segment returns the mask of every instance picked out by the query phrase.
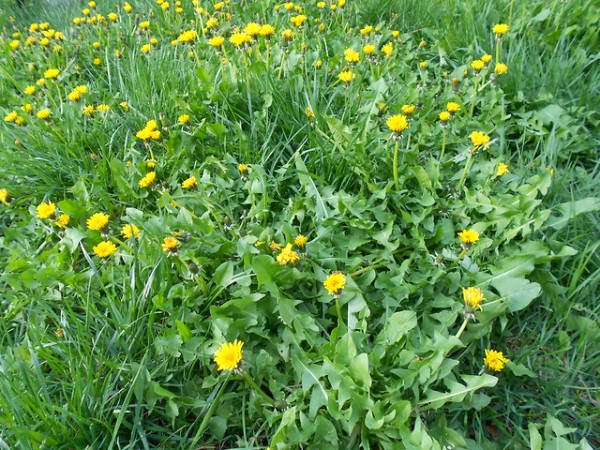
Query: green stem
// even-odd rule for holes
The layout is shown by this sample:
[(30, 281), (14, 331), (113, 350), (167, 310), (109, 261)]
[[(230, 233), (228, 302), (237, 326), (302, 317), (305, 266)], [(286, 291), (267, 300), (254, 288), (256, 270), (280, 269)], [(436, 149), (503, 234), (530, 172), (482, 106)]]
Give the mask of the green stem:
[(393, 170), (394, 184), (397, 191), (399, 189), (398, 168), (399, 145), (399, 140), (396, 140), (395, 149), (394, 148)]
[(500, 37), (497, 36), (496, 39), (496, 64), (499, 64), (500, 62)]
[(465, 166), (460, 179), (457, 185), (456, 190), (459, 191), (462, 187), (464, 183), (472, 158), (474, 151), (472, 148), (469, 152), (468, 158), (466, 162)]
[(478, 90), (478, 86), (480, 79), (479, 73), (476, 77), (474, 86), (473, 91), (472, 101), (470, 111), (469, 118), (472, 118), (474, 113), (475, 106), (477, 95)]
[(242, 372), (242, 376), (251, 387), (262, 397), (273, 406), (275, 407), (276, 403), (277, 402), (273, 399), (260, 388), (250, 376), (247, 372)]
[(455, 337), (460, 338), (460, 337), (466, 328), (466, 327), (468, 323), (468, 319), (465, 318), (464, 322), (463, 320), (463, 323), (458, 331), (455, 336)]
[(509, 26), (512, 26), (512, 19), (514, 3), (514, 0), (511, 0), (511, 2), (509, 10)]
[(338, 295), (337, 297), (336, 295), (336, 311), (338, 319), (338, 326), (342, 326), (344, 322), (343, 319), (342, 315), (340, 297), (342, 295)]
[(443, 130), (443, 135), (442, 146), (439, 159), (441, 163), (441, 161), (444, 155), (446, 146), (447, 139), (446, 126), (442, 126)]
[(222, 383), (220, 388), (218, 392), (205, 415), (196, 434), (192, 443), (191, 448), (195, 448), (195, 446), (206, 430), (208, 426), (209, 422), (220, 403), (220, 399), (224, 392), (227, 384), (231, 375), (231, 372), (229, 372), (226, 379)]

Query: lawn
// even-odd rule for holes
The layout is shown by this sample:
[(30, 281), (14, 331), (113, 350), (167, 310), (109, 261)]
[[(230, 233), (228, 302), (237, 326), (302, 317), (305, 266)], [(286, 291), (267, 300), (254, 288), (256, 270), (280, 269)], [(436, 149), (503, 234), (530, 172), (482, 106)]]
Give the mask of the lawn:
[(527, 449), (591, 449), (600, 447), (600, 167), (598, 158), (600, 118), (599, 11), (596, 0), (401, 1), (351, 0), (287, 2), (232, 0), (218, 3), (201, 0), (60, 1), (29, 0), (23, 5), (0, 3), (0, 292), (0, 449)]

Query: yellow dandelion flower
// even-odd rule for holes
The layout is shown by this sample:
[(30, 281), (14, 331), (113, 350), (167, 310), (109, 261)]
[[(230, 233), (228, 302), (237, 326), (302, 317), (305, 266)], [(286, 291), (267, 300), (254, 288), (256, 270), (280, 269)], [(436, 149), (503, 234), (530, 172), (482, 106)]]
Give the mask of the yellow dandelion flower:
[(225, 40), (226, 39), (222, 36), (214, 36), (208, 41), (211, 46), (217, 49), (221, 48)]
[(367, 55), (370, 55), (374, 53), (376, 48), (375, 47), (374, 45), (370, 44), (363, 46), (363, 53)]
[(102, 213), (94, 213), (86, 222), (88, 229), (96, 231), (101, 231), (105, 229), (108, 225), (109, 221), (109, 215)]
[(238, 169), (240, 173), (244, 175), (245, 174), (248, 172), (248, 165), (244, 164), (245, 163), (241, 163), (238, 165)]
[(120, 234), (125, 238), (128, 239), (132, 237), (137, 238), (139, 237), (140, 229), (134, 224), (127, 224), (122, 227)]
[(480, 59), (485, 63), (483, 64), (487, 64), (492, 60), (492, 56), (488, 54), (484, 54)]
[(306, 116), (310, 119), (313, 119), (315, 117), (314, 112), (311, 107), (307, 107), (305, 108), (305, 112)]
[(145, 188), (149, 187), (155, 183), (156, 179), (156, 171), (152, 171), (147, 173), (144, 177), (140, 179), (138, 183), (141, 188)]
[(506, 64), (498, 63), (500, 64), (496, 64), (494, 71), (497, 75), (502, 75), (507, 73), (508, 71), (508, 67)]
[(479, 71), (483, 69), (485, 65), (485, 63), (481, 60), (476, 60), (471, 63), (472, 70), (473, 68), (475, 71)]
[(300, 257), (299, 257), (298, 253), (292, 250), (292, 244), (288, 243), (281, 251), (281, 252), (276, 258), (279, 264), (283, 265), (290, 264), (295, 264), (299, 261)]
[(478, 241), (480, 236), (478, 232), (477, 232), (472, 229), (466, 229), (458, 233), (458, 236), (461, 241), (465, 244), (472, 244)]
[(307, 16), (305, 15), (296, 15), (298, 16), (291, 17), (290, 20), (294, 26), (295, 25), (297, 27), (302, 27), (305, 23), (307, 20)]
[(183, 114), (178, 117), (178, 122), (182, 124), (186, 124), (189, 123), (190, 119), (190, 116), (187, 114)]
[(441, 122), (445, 122), (449, 121), (451, 116), (449, 112), (445, 111), (439, 114), (439, 119)]
[(36, 87), (32, 85), (25, 87), (24, 93), (27, 95), (33, 95), (36, 91)]
[(473, 146), (474, 151), (475, 150), (482, 146), (489, 149), (489, 145), (490, 137), (486, 134), (482, 132), (478, 131), (473, 131), (469, 136)]
[(273, 239), (269, 245), (269, 247), (272, 251), (276, 252), (280, 251), (283, 247), (282, 245), (277, 243), (276, 243)]
[(36, 216), (41, 219), (44, 219), (52, 217), (55, 213), (56, 209), (56, 205), (55, 204), (51, 202), (46, 202), (48, 203), (42, 203), (37, 206), (36, 211)]
[(95, 110), (93, 105), (88, 105), (84, 107), (83, 110), (84, 115), (88, 116), (92, 116)]
[(97, 106), (96, 109), (98, 112), (105, 113), (109, 111), (110, 110), (110, 106), (106, 104), (101, 104)]
[(373, 31), (373, 27), (374, 26), (368, 25), (360, 29), (360, 34), (364, 36), (369, 34)]
[(482, 310), (481, 303), (485, 300), (483, 291), (476, 287), (462, 288), (463, 299), (466, 305), (467, 305), (473, 310), (477, 309)]
[(294, 38), (295, 34), (291, 29), (287, 29), (282, 32), (282, 38), (286, 41), (288, 41)]
[(505, 24), (497, 24), (492, 28), (493, 34), (494, 32), (497, 38), (498, 38), (507, 33), (510, 29), (509, 25)]
[(60, 70), (55, 68), (53, 68), (46, 70), (44, 73), (44, 78), (49, 79), (53, 79), (57, 77), (60, 73)]
[(65, 229), (68, 225), (70, 221), (70, 216), (66, 214), (61, 214), (54, 223), (55, 226), (62, 229)]
[(453, 113), (457, 112), (460, 108), (460, 106), (458, 103), (454, 102), (448, 102), (447, 104), (447, 108), (448, 112)]
[(412, 104), (406, 104), (401, 107), (402, 112), (407, 116), (409, 116), (414, 113), (415, 109), (416, 109), (416, 105)]
[(346, 61), (351, 63), (355, 63), (359, 61), (359, 56), (360, 56), (358, 52), (352, 49), (346, 49), (344, 52), (344, 57)]
[(229, 39), (230, 43), (234, 45), (234, 46), (238, 48), (248, 43), (252, 43), (252, 39), (248, 34), (241, 32), (237, 32), (239, 33), (234, 33)]
[(93, 247), (94, 253), (101, 258), (107, 258), (117, 251), (117, 247), (113, 242), (109, 241), (103, 241)]
[(161, 245), (163, 251), (168, 252), (172, 252), (177, 250), (180, 245), (180, 242), (175, 238), (171, 236), (170, 236), (163, 238), (163, 242)]
[(348, 83), (353, 80), (356, 76), (353, 72), (348, 70), (344, 70), (338, 75), (338, 79), (344, 83)]
[(391, 42), (389, 42), (383, 46), (382, 47), (381, 49), (385, 56), (387, 58), (391, 57), (391, 55), (393, 51), (393, 43)]
[(340, 295), (345, 286), (346, 282), (346, 278), (344, 274), (340, 272), (334, 272), (327, 277), (323, 283), (323, 285), (326, 289), (330, 295), (334, 295), (335, 296)]
[(4, 205), (8, 205), (8, 203), (9, 195), (8, 190), (3, 188), (4, 189), (0, 189), (0, 202), (4, 204)]
[(7, 122), (16, 122), (17, 118), (19, 117), (17, 112), (16, 111), (12, 111), (4, 117), (4, 121)]
[(275, 33), (275, 29), (272, 25), (268, 24), (266, 24), (261, 26), (260, 31), (260, 35), (268, 39)]
[(486, 349), (485, 352), (484, 364), (487, 369), (496, 372), (500, 372), (504, 368), (505, 364), (511, 360), (505, 358), (502, 352), (497, 351), (490, 349)]
[(386, 124), (391, 131), (396, 134), (402, 133), (408, 126), (408, 121), (406, 116), (401, 114), (397, 114), (392, 116), (387, 119)]
[(509, 173), (509, 171), (508, 166), (504, 163), (500, 162), (497, 168), (496, 175), (497, 177), (501, 177)]
[(191, 176), (182, 182), (182, 188), (187, 189), (192, 189), (196, 187), (197, 185), (197, 180), (195, 176)]
[(49, 119), (51, 115), (51, 111), (47, 108), (45, 108), (41, 110), (35, 115), (39, 118), (43, 120)]
[(231, 343), (223, 343), (220, 348), (215, 351), (214, 360), (217, 365), (217, 369), (220, 371), (227, 370), (234, 370), (238, 368), (243, 356), (243, 352), (242, 348), (244, 343), (236, 339)]
[(295, 238), (294, 243), (299, 249), (303, 249), (305, 248), (308, 241), (307, 237), (303, 235), (299, 235)]

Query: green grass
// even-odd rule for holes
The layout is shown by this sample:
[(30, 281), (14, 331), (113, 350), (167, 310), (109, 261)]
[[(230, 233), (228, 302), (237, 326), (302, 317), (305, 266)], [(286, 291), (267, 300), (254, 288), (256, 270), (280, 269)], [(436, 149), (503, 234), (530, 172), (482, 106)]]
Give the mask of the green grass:
[[(224, 36), (252, 20), (277, 26), (271, 44), (255, 44), (251, 54), (235, 51), (227, 41), (224, 55), (211, 49), (189, 2), (184, 4), (189, 21), (151, 1), (131, 1), (135, 12), (128, 16), (115, 1), (97, 2), (101, 12), (120, 11), (119, 25), (74, 26), (87, 2), (44, 3), (21, 10), (3, 3), (0, 82), (0, 108), (3, 117), (28, 101), (53, 111), (50, 123), (28, 116), (26, 127), (2, 122), (0, 187), (10, 190), (10, 205), (0, 205), (0, 293), (0, 447), (37, 448), (358, 448), (427, 448), (430, 440), (457, 448), (536, 448), (538, 437), (549, 448), (594, 448), (600, 446), (599, 370), (600, 214), (593, 197), (600, 197), (597, 154), (599, 130), (598, 14), (593, 0), (498, 2), (375, 1), (351, 2), (336, 15), (303, 2), (307, 16), (323, 14), (326, 31), (311, 23), (286, 45), (279, 36), (290, 20), (269, 1), (225, 5), (233, 19), (218, 15)], [(502, 40), (501, 58), (510, 71), (477, 95), (474, 118), (468, 118), (473, 88), (470, 61), (496, 52), (492, 25), (510, 22), (511, 30)], [(64, 52), (8, 48), (12, 33), (44, 20), (65, 33)], [(273, 408), (242, 377), (216, 372), (213, 355), (221, 342), (244, 340), (244, 369), (277, 405)], [(303, 232), (309, 239), (307, 254), (297, 267), (280, 266), (267, 246), (272, 240), (284, 245)], [(369, 38), (379, 45), (394, 41), (394, 58), (353, 66), (344, 60), (345, 48), (360, 49)], [(398, 146), (399, 169), (392, 168), (395, 148), (384, 122), (407, 102), (419, 106)], [(464, 315), (460, 288), (477, 285), (486, 291), (483, 309), (453, 341)], [(476, 152), (464, 186), (456, 190), (468, 149), (468, 133), (486, 131), (494, 139), (489, 150)], [(53, 200), (73, 221), (66, 232), (35, 216), (35, 206)], [(496, 377), (479, 373), (484, 349), (501, 349), (513, 363)], [(335, 269), (349, 275), (339, 306), (323, 292), (322, 281)], [(98, 210), (110, 213), (112, 230), (106, 237), (85, 228), (85, 219)], [(27, 98), (22, 92), (50, 67), (61, 67), (61, 78)], [(455, 232), (474, 226), (482, 233), (482, 241), (461, 251)], [(158, 121), (162, 139), (145, 143), (134, 136), (151, 118)], [(442, 133), (437, 117), (449, 100), (464, 105)], [(119, 251), (104, 262), (91, 249), (103, 238), (118, 244)], [(140, 189), (138, 182), (156, 159), (157, 182), (153, 189)], [(175, 257), (160, 248), (163, 237), (176, 234), (183, 245)], [(135, 222), (144, 230), (140, 240), (121, 238), (119, 228)], [(169, 43), (191, 27), (200, 31), (194, 46)], [(68, 102), (66, 95), (76, 84), (89, 86), (82, 103)], [(359, 74), (346, 88), (336, 79), (344, 65)], [(83, 105), (110, 104), (110, 112), (84, 116)], [(499, 160), (508, 163), (511, 173), (498, 181), (492, 175)], [(198, 178), (197, 191), (185, 191), (179, 183), (192, 174)], [(140, 48), (152, 35), (159, 41), (147, 57)], [(363, 39), (358, 30), (369, 23), (382, 29)], [(176, 123), (180, 113), (192, 116), (190, 125)], [(138, 25), (143, 19), (152, 22), (148, 36)], [(455, 401), (431, 401), (442, 391)], [(563, 225), (551, 225), (563, 212), (569, 220)], [(239, 162), (251, 165), (248, 174), (238, 173)], [(445, 158), (438, 157), (442, 139), (447, 143)], [(474, 390), (463, 398), (456, 393), (466, 386)], [(507, 281), (496, 284), (487, 278), (500, 275)], [(400, 30), (400, 42), (393, 39), (390, 30)], [(418, 70), (418, 61), (428, 61), (428, 69)], [(451, 78), (461, 79), (453, 91)]]

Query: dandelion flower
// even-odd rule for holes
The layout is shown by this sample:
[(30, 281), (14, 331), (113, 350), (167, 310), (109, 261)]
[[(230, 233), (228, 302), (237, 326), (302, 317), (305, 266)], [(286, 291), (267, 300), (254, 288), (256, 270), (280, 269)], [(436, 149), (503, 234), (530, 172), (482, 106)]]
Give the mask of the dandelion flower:
[(344, 57), (347, 62), (354, 63), (358, 62), (360, 56), (358, 52), (352, 49), (346, 49), (344, 52)]
[(45, 108), (41, 110), (35, 115), (39, 118), (43, 120), (49, 119), (51, 115), (51, 111), (47, 108)]
[(275, 29), (271, 24), (266, 24), (261, 26), (260, 31), (260, 35), (268, 39), (275, 33)]
[(471, 309), (475, 310), (477, 309), (482, 310), (481, 303), (485, 300), (483, 291), (476, 287), (470, 287), (466, 288), (463, 288), (462, 292), (464, 301), (466, 305), (468, 305)]
[(498, 177), (501, 177), (509, 173), (509, 171), (508, 166), (504, 163), (499, 163), (496, 173), (497, 178)]
[(386, 58), (389, 58), (391, 55), (393, 51), (393, 43), (391, 42), (386, 43), (388, 44), (383, 45), (381, 49), (384, 54)]
[(340, 295), (345, 286), (346, 282), (346, 278), (344, 274), (336, 271), (327, 277), (323, 283), (323, 285), (326, 289), (330, 295), (334, 295), (335, 296)]
[(0, 202), (4, 204), (4, 205), (8, 205), (8, 202), (9, 194), (7, 189), (0, 189)]
[(466, 229), (458, 233), (458, 236), (461, 241), (465, 244), (472, 244), (478, 241), (480, 236), (479, 233), (471, 229)]
[(208, 41), (211, 46), (217, 49), (220, 49), (222, 46), (225, 40), (226, 39), (222, 36), (214, 36)]
[(294, 26), (295, 25), (297, 27), (302, 27), (306, 21), (307, 20), (307, 16), (305, 15), (296, 15), (298, 16), (291, 17), (290, 20)]
[(38, 218), (43, 219), (49, 218), (53, 216), (55, 213), (56, 209), (56, 205), (51, 202), (47, 202), (49, 203), (42, 203), (36, 207), (36, 214)]
[(97, 245), (93, 247), (94, 253), (101, 258), (107, 258), (117, 251), (117, 247), (113, 242), (109, 241), (102, 241)]
[(496, 35), (498, 38), (508, 32), (510, 27), (506, 24), (496, 24), (492, 29), (492, 30)]
[(492, 60), (492, 56), (488, 54), (484, 54), (480, 59), (486, 64), (487, 64)]
[(107, 227), (109, 220), (109, 215), (102, 213), (94, 213), (86, 222), (88, 229), (98, 231), (102, 231)]
[(509, 362), (510, 360), (504, 357), (503, 353), (501, 352), (490, 349), (486, 349), (485, 352), (484, 364), (486, 368), (492, 371), (499, 372), (504, 368), (505, 363)]
[(283, 265), (290, 264), (295, 264), (300, 260), (298, 253), (292, 250), (292, 244), (287, 244), (285, 248), (282, 249), (281, 253), (277, 256), (277, 260), (279, 264)]
[(182, 182), (182, 188), (187, 189), (192, 189), (196, 187), (197, 185), (197, 180), (195, 176), (191, 176)]
[(234, 46), (238, 48), (248, 43), (252, 42), (251, 36), (247, 34), (242, 32), (237, 32), (239, 33), (234, 33), (229, 39), (229, 40)]
[(161, 245), (163, 251), (168, 252), (172, 252), (176, 250), (180, 246), (180, 242), (175, 238), (170, 236), (164, 238), (163, 242)]
[(355, 78), (356, 75), (351, 71), (345, 70), (346, 71), (342, 71), (338, 76), (338, 79), (343, 82), (346, 83), (348, 83)]
[(190, 116), (187, 114), (183, 114), (178, 117), (178, 122), (182, 124), (186, 124), (189, 123), (190, 119)]
[(244, 175), (248, 172), (248, 166), (246, 164), (242, 163), (241, 162), (238, 166), (238, 169), (241, 174)]
[(416, 109), (416, 105), (412, 104), (406, 104), (401, 107), (402, 112), (407, 116), (409, 116), (414, 113), (415, 109)]
[(449, 120), (451, 116), (449, 112), (445, 111), (439, 114), (439, 119), (441, 122), (445, 122), (449, 121)]
[(302, 235), (299, 235), (295, 238), (294, 243), (299, 249), (304, 249), (306, 245), (308, 240), (306, 236)]
[(387, 119), (386, 124), (391, 131), (396, 134), (402, 133), (408, 126), (408, 121), (406, 116), (401, 114), (396, 114), (398, 115), (394, 115)]
[(59, 228), (64, 229), (66, 228), (70, 221), (70, 216), (66, 214), (61, 214), (54, 223), (55, 226)]
[(457, 112), (460, 108), (460, 106), (458, 103), (454, 102), (448, 102), (447, 104), (447, 108), (448, 112), (453, 113)]
[(44, 78), (49, 79), (53, 79), (57, 77), (60, 73), (60, 70), (55, 68), (53, 68), (46, 70), (44, 73)]
[(508, 71), (508, 67), (506, 64), (498, 63), (500, 64), (496, 64), (494, 72), (498, 75), (506, 74)]
[(369, 34), (373, 31), (373, 27), (374, 26), (368, 25), (361, 29), (360, 30), (360, 34), (364, 36)]
[(273, 239), (269, 245), (269, 247), (272, 251), (276, 252), (280, 251), (283, 247), (282, 245), (277, 243), (276, 243)]
[(214, 360), (217, 365), (217, 369), (220, 371), (227, 370), (234, 370), (238, 368), (243, 356), (243, 352), (242, 348), (244, 343), (236, 339), (231, 343), (223, 343), (220, 348), (215, 351)]
[(138, 183), (141, 188), (146, 188), (154, 184), (156, 179), (156, 172), (154, 171), (150, 171), (152, 172), (148, 172), (145, 176), (140, 179)]
[(473, 146), (474, 151), (475, 150), (482, 146), (489, 149), (489, 145), (490, 137), (486, 134), (482, 132), (478, 131), (473, 131), (469, 136)]
[(311, 107), (307, 107), (305, 108), (305, 112), (306, 116), (310, 119), (313, 119), (315, 117), (314, 112)]
[(33, 95), (36, 91), (36, 87), (32, 85), (25, 87), (24, 93), (27, 95)]
[(365, 55), (370, 55), (374, 53), (376, 48), (375, 47), (375, 46), (371, 44), (368, 44), (363, 47), (363, 53), (367, 54)]
[(485, 65), (485, 63), (481, 60), (476, 60), (471, 63), (472, 70), (473, 68), (475, 71), (479, 71), (483, 69)]
[(137, 238), (139, 237), (140, 229), (134, 224), (127, 224), (122, 227), (120, 234), (125, 238), (128, 239), (132, 237)]

